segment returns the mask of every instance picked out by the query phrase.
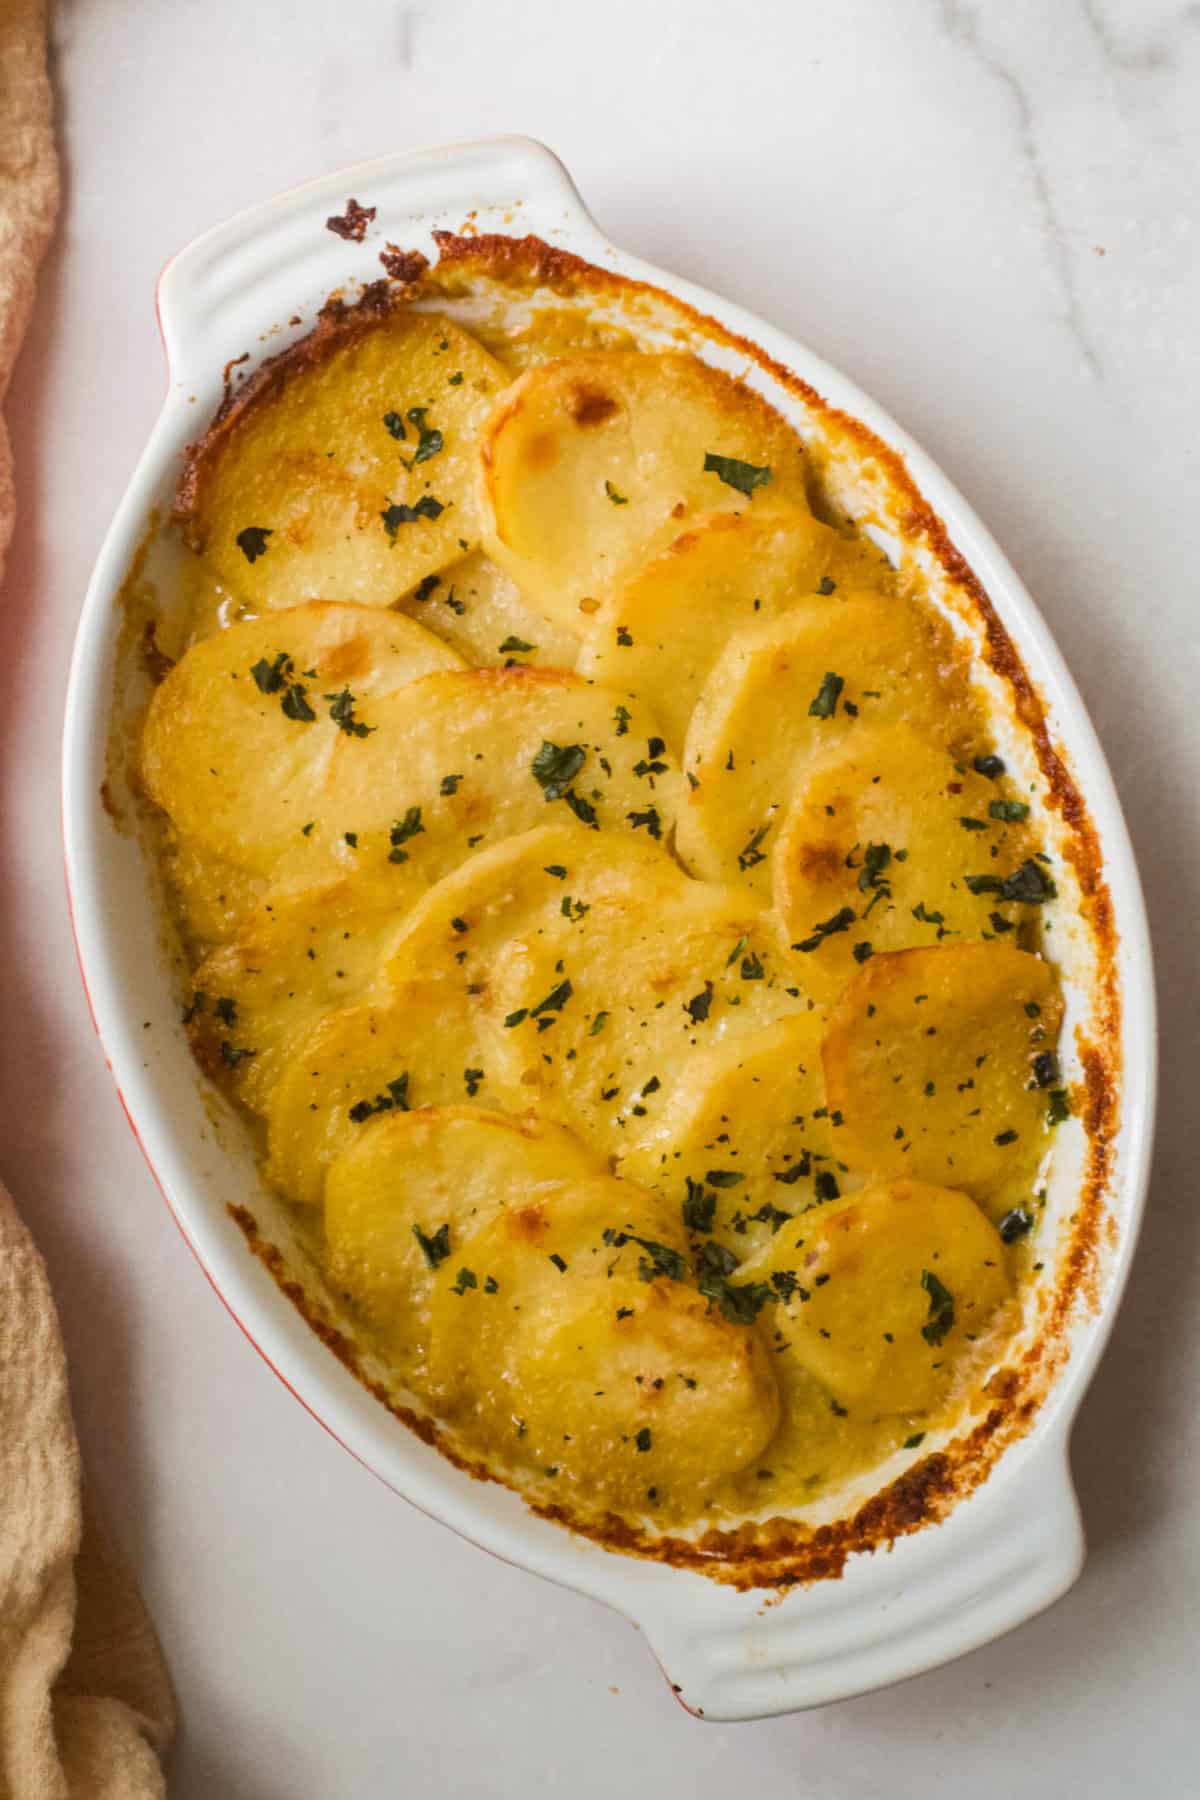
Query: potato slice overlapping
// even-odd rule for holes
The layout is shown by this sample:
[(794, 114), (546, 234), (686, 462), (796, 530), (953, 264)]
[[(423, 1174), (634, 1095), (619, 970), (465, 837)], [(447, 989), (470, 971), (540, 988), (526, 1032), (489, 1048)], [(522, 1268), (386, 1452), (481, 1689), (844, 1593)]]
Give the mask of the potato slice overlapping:
[[(790, 941), (805, 946), (800, 973), (808, 990), (823, 1001), (833, 998), (871, 953), (1014, 931), (1023, 913), (1019, 903), (978, 883), (978, 876), (1007, 877), (1029, 859), (1031, 845), (1024, 821), (1029, 809), (939, 743), (899, 724), (852, 733), (799, 777), (795, 800), (780, 825), (771, 861), (774, 903)], [(830, 918), (842, 921), (836, 931), (822, 929)]]
[(441, 1264), (433, 1293), (428, 1359), (430, 1386), (444, 1416), (487, 1449), (540, 1475), (589, 1509), (617, 1506), (648, 1511), (685, 1493), (702, 1493), (758, 1456), (774, 1432), (780, 1407), (770, 1355), (756, 1327), (733, 1324), (692, 1287), (680, 1228), (660, 1202), (626, 1183), (602, 1177), (547, 1189), (528, 1204), (505, 1208)]
[(965, 1193), (898, 1179), (810, 1211), (780, 1231), (762, 1255), (741, 1267), (737, 1280), (769, 1286), (791, 1357), (820, 1380), (843, 1407), (865, 1410), (869, 1415), (922, 1412), (938, 1403), (952, 1382), (956, 1362), (984, 1332), (1011, 1289), (1003, 1244), (994, 1226)]
[(778, 621), (736, 635), (714, 667), (692, 715), (683, 756), (690, 790), (678, 831), (679, 852), (689, 870), (707, 880), (736, 880), (769, 891), (773, 852), (795, 788), (815, 759), (855, 732), (901, 721), (937, 721), (944, 737), (953, 731), (935, 638), (927, 621), (910, 603), (877, 594), (839, 593), (798, 606)]
[(389, 607), (422, 579), (454, 563), (478, 542), (476, 448), (478, 429), (510, 377), (470, 334), (446, 317), (397, 309), (382, 318), (329, 317), (302, 354), (285, 352), (193, 451), (177, 509), (187, 536), (237, 596), (259, 613), (320, 598)]
[(807, 510), (804, 451), (794, 432), (753, 389), (687, 354), (608, 351), (568, 356), (540, 364), (519, 378), (503, 396), (481, 432), (484, 547), (513, 577), (521, 589), (574, 630), (623, 572), (679, 531), (679, 521), (692, 512), (772, 510), (778, 505)]
[(1058, 1085), (1057, 1043), (1063, 1004), (1054, 970), (1043, 959), (1000, 940), (899, 951), (872, 957), (846, 987), (831, 1017), (822, 1052), (829, 1105), (843, 1115), (839, 1152), (850, 1165), (874, 1176), (911, 1175), (915, 1180), (965, 1189), (977, 1198), (1004, 1199), (1027, 1196), (1048, 1143), (1049, 1093)]
[(303, 860), (311, 840), (314, 817), (333, 779), (339, 741), (362, 749), (376, 730), (367, 713), (379, 697), (431, 672), (462, 667), (457, 654), (411, 619), (358, 606), (314, 603), (277, 615), (241, 622), (192, 646), (157, 689), (150, 705), (142, 741), (142, 774), (148, 793), (196, 848), (253, 874), (277, 876), (289, 856)]

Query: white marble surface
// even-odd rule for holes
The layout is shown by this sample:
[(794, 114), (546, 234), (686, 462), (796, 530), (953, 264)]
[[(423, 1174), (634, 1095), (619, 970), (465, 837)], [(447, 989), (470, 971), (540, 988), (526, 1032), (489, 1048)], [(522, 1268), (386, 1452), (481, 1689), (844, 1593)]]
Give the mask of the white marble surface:
[[(11, 406), (25, 507), (0, 614), (0, 734), (6, 843), (1, 893), (0, 1163), (44, 1245), (62, 1308), (87, 1464), (155, 1609), (185, 1708), (171, 1791), (181, 1800), (337, 1800), (423, 1792), (445, 1796), (802, 1794), (812, 1800), (910, 1796), (1180, 1796), (1196, 1792), (1200, 1283), (1189, 1105), (1197, 1059), (1195, 921), (1200, 909), (1196, 560), (1200, 265), (1196, 218), (1200, 107), (1200, 7), (1166, 0), (760, 0), (607, 0), (599, 8), (562, 0), (168, 0), (61, 0), (56, 30), (67, 208)], [(1021, 568), (1073, 666), (1111, 757), (1143, 863), (1160, 965), (1164, 1018), (1164, 1107), (1150, 1215), (1129, 1298), (1077, 1432), (1074, 1459), (1092, 1550), (1082, 1582), (1052, 1613), (963, 1662), (894, 1690), (801, 1718), (729, 1728), (696, 1724), (674, 1706), (638, 1636), (619, 1619), (478, 1554), (383, 1491), (289, 1400), (222, 1312), (169, 1221), (120, 1114), (86, 1016), (66, 920), (57, 825), (57, 750), (68, 648), (90, 562), (162, 395), (152, 284), (169, 252), (235, 207), (314, 173), (385, 150), (504, 130), (528, 131), (555, 146), (615, 240), (752, 305), (858, 377), (952, 472)]]

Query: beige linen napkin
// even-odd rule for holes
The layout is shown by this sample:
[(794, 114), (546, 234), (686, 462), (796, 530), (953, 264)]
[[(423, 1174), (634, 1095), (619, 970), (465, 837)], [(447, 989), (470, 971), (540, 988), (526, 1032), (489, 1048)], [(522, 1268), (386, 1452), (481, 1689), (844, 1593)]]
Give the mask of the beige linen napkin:
[[(157, 1752), (166, 1748), (174, 1725), (174, 1703), (154, 1634), (132, 1583), (81, 1498), (79, 1456), (70, 1411), (64, 1350), (44, 1264), (4, 1188), (0, 1185), (0, 1800), (154, 1800), (165, 1791)], [(38, 264), (53, 227), (59, 191), (46, 67), (44, 0), (0, 0), (0, 407), (30, 313)], [(10, 441), (0, 414), (0, 579), (16, 506)]]

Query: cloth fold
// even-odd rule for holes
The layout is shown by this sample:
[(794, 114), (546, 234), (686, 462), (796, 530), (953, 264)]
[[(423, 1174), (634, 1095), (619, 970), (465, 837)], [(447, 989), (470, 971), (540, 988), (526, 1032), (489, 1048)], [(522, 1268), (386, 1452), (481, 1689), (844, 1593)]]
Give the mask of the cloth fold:
[[(165, 1792), (159, 1757), (174, 1732), (174, 1702), (161, 1654), (136, 1589), (82, 1495), (79, 1453), (71, 1416), (65, 1355), (45, 1266), (5, 1189), (0, 1185), (0, 1800), (155, 1800)], [(54, 226), (59, 189), (47, 71), (44, 0), (0, 0), (0, 407), (31, 312), (38, 266)], [(0, 414), (0, 581), (15, 514), (11, 445)]]

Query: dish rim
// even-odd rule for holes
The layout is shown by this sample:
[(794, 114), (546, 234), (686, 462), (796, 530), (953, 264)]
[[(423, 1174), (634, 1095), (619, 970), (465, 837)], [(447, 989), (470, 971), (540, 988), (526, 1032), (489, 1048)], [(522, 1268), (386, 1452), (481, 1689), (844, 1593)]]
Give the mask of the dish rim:
[[(69, 906), (90, 1007), (123, 1107), (176, 1223), (229, 1312), (292, 1393), (351, 1453), (414, 1503), (496, 1554), (605, 1600), (642, 1624), (688, 1703), (710, 1717), (755, 1717), (859, 1692), (945, 1661), (1031, 1615), (1072, 1583), (1082, 1558), (1082, 1538), (1065, 1455), (1071, 1422), (1107, 1339), (1132, 1260), (1148, 1177), (1154, 1103), (1154, 996), (1149, 938), (1136, 866), (1106, 762), (1070, 675), (1031, 598), (981, 522), (943, 474), (875, 403), (809, 350), (743, 309), (617, 250), (600, 234), (559, 161), (530, 139), (504, 138), (389, 156), (323, 176), (232, 217), (173, 257), (160, 276), (157, 305), (168, 360), (168, 397), (108, 533), (89, 586), (73, 654), (64, 729), (63, 816)], [(336, 211), (347, 192), (379, 193), (389, 180), (448, 195), (439, 207), (461, 215), (477, 192), (482, 212), (523, 200), (522, 226), (561, 215), (555, 242), (593, 262), (654, 285), (774, 353), (899, 452), (1014, 634), (1059, 724), (1099, 833), (1120, 935), (1123, 1061), (1120, 1122), (1122, 1227), (1099, 1308), (1085, 1323), (1028, 1436), (1009, 1448), (982, 1487), (957, 1503), (949, 1518), (898, 1542), (888, 1557), (856, 1558), (838, 1581), (804, 1592), (805, 1640), (818, 1619), (829, 1629), (863, 1598), (875, 1610), (900, 1607), (913, 1630), (854, 1644), (848, 1657), (781, 1654), (795, 1633), (774, 1628), (801, 1596), (758, 1615), (760, 1601), (690, 1573), (607, 1552), (524, 1510), (522, 1522), (485, 1486), (434, 1460), (462, 1486), (456, 1500), (444, 1480), (419, 1477), (422, 1450), (362, 1391), (362, 1409), (342, 1390), (321, 1345), (238, 1241), (241, 1263), (215, 1238), (153, 1077), (148, 1079), (116, 974), (109, 924), (98, 906), (109, 821), (98, 801), (107, 743), (116, 596), (155, 491), (178, 450), (176, 377), (185, 367), (179, 323), (190, 280), (269, 221)], [(1032, 1482), (1045, 1526), (1024, 1589), (1010, 1573), (1016, 1546), (994, 1518), (1004, 1494)], [(741, 1681), (721, 1655), (745, 1637), (779, 1680)], [(943, 1567), (939, 1605), (904, 1609), (903, 1595), (930, 1578), (930, 1564)], [(977, 1573), (988, 1544), (1007, 1579), (985, 1604)], [(378, 1439), (388, 1427), (413, 1453), (380, 1454)]]

